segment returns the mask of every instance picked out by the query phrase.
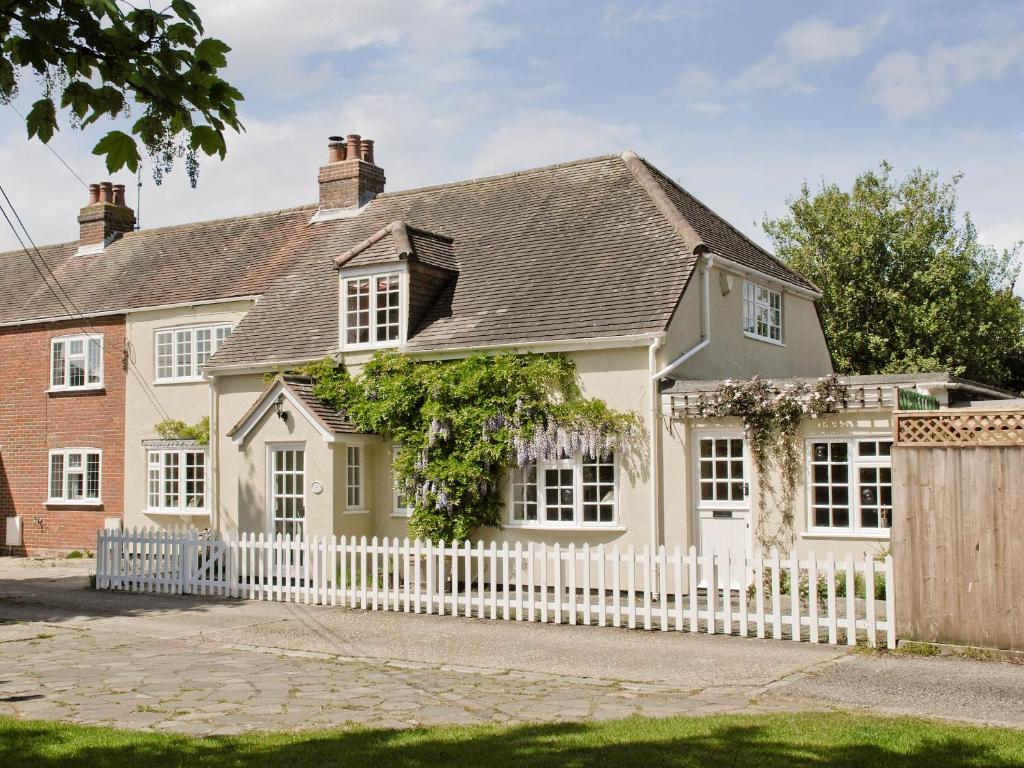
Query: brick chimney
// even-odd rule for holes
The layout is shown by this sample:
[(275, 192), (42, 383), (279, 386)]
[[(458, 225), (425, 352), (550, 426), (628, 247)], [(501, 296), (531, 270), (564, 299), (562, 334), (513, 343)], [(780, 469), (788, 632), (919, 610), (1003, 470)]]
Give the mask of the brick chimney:
[(121, 234), (133, 231), (135, 226), (135, 218), (134, 211), (125, 205), (125, 185), (107, 182), (89, 185), (89, 196), (87, 205), (81, 209), (78, 219), (80, 227), (79, 252), (101, 252), (103, 247)]
[(344, 139), (338, 135), (329, 138), (329, 155), (327, 164), (320, 168), (318, 180), (319, 186), (319, 202), (321, 210), (352, 208), (365, 204), (384, 191), (385, 181), (384, 171), (374, 163), (373, 141), (351, 133)]

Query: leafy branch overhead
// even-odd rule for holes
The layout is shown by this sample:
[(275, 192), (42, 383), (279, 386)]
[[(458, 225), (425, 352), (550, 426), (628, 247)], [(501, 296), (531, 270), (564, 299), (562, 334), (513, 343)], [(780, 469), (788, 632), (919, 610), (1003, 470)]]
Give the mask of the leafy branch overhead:
[(618, 453), (620, 465), (630, 471), (632, 460), (642, 448), (642, 427), (635, 414), (615, 412), (602, 401), (582, 396), (573, 362), (562, 355), (506, 354), (437, 362), (419, 361), (397, 353), (378, 353), (353, 377), (329, 359), (307, 367), (303, 372), (315, 380), (314, 391), (319, 398), (345, 412), (362, 431), (385, 436), (401, 446), (394, 463), (397, 490), (407, 498), (414, 510), (410, 528), (416, 535), (449, 541), (468, 538), (479, 526), (499, 526), (505, 473), (509, 467), (534, 461), (570, 457), (578, 453), (600, 456)]
[(244, 96), (218, 74), (226, 65), (229, 46), (217, 39), (203, 36), (203, 24), (193, 5), (186, 0), (173, 0), (160, 11), (113, 0), (1, 0), (0, 5), (0, 102), (9, 103), (17, 94), (26, 74), (36, 79), (42, 92), (25, 117), (28, 135), (47, 143), (59, 129), (59, 113), (66, 110), (69, 123), (82, 129), (103, 118), (135, 118), (128, 132), (113, 129), (100, 139), (92, 152), (105, 158), (108, 171), (137, 170), (141, 158), (140, 145), (150, 157), (158, 184), (177, 159), (184, 158), (191, 183), (195, 185), (198, 174), (198, 155), (225, 157), (225, 130), (243, 131), (235, 109)]

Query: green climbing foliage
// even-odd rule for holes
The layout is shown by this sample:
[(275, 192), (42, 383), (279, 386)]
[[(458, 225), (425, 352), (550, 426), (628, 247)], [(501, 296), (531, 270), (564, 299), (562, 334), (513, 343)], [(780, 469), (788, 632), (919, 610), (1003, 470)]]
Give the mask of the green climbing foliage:
[(190, 425), (181, 420), (167, 418), (155, 425), (155, 431), (162, 439), (189, 440), (194, 440), (201, 445), (208, 445), (210, 436), (210, 417), (204, 417), (195, 424)]
[(329, 359), (306, 366), (302, 373), (313, 378), (315, 395), (349, 416), (361, 431), (378, 434), (400, 445), (394, 464), (396, 487), (414, 507), (409, 530), (418, 536), (447, 541), (466, 539), (479, 527), (500, 527), (503, 477), (511, 466), (572, 456), (579, 452), (605, 456), (614, 452), (631, 467), (638, 466), (644, 430), (636, 413), (615, 411), (601, 400), (583, 397), (572, 360), (557, 354), (503, 354), (445, 361), (421, 361), (399, 353), (385, 352), (376, 354), (355, 377)]

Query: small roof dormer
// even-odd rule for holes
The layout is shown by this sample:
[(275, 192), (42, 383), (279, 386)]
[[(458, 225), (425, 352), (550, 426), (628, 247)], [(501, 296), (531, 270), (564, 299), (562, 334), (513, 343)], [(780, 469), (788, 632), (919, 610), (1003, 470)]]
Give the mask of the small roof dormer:
[(453, 238), (395, 220), (333, 260), (340, 273), (341, 288), (341, 350), (350, 350), (401, 346), (420, 328), (453, 286), (458, 276), (458, 263)]

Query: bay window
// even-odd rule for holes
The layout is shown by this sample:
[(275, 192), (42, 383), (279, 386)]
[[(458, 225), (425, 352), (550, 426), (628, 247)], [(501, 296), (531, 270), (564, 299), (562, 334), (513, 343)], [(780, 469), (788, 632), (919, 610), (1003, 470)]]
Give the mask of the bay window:
[(96, 389), (101, 388), (103, 383), (102, 336), (82, 334), (51, 339), (50, 390), (65, 391)]
[(155, 449), (148, 451), (148, 482), (147, 489), (148, 511), (170, 514), (189, 514), (206, 512), (206, 451), (194, 449)]
[(596, 526), (614, 525), (616, 521), (616, 495), (617, 477), (615, 457), (611, 455), (600, 457), (578, 455), (571, 459), (532, 463), (512, 469), (510, 486), (509, 525), (538, 525), (555, 527)]
[(202, 367), (216, 352), (224, 341), (231, 335), (232, 325), (223, 324), (158, 330), (155, 335), (155, 381), (159, 383), (202, 380)]
[(342, 298), (343, 338), (346, 346), (385, 346), (398, 344), (401, 337), (401, 312), (402, 304), (401, 271), (343, 278), (342, 284)]
[(891, 459), (892, 441), (887, 439), (833, 439), (825, 438), (808, 441), (810, 514), (809, 527), (810, 531), (887, 535), (892, 523), (892, 490)]
[(69, 448), (49, 451), (49, 462), (48, 503), (63, 504), (100, 504), (101, 453), (98, 449), (76, 448)]

